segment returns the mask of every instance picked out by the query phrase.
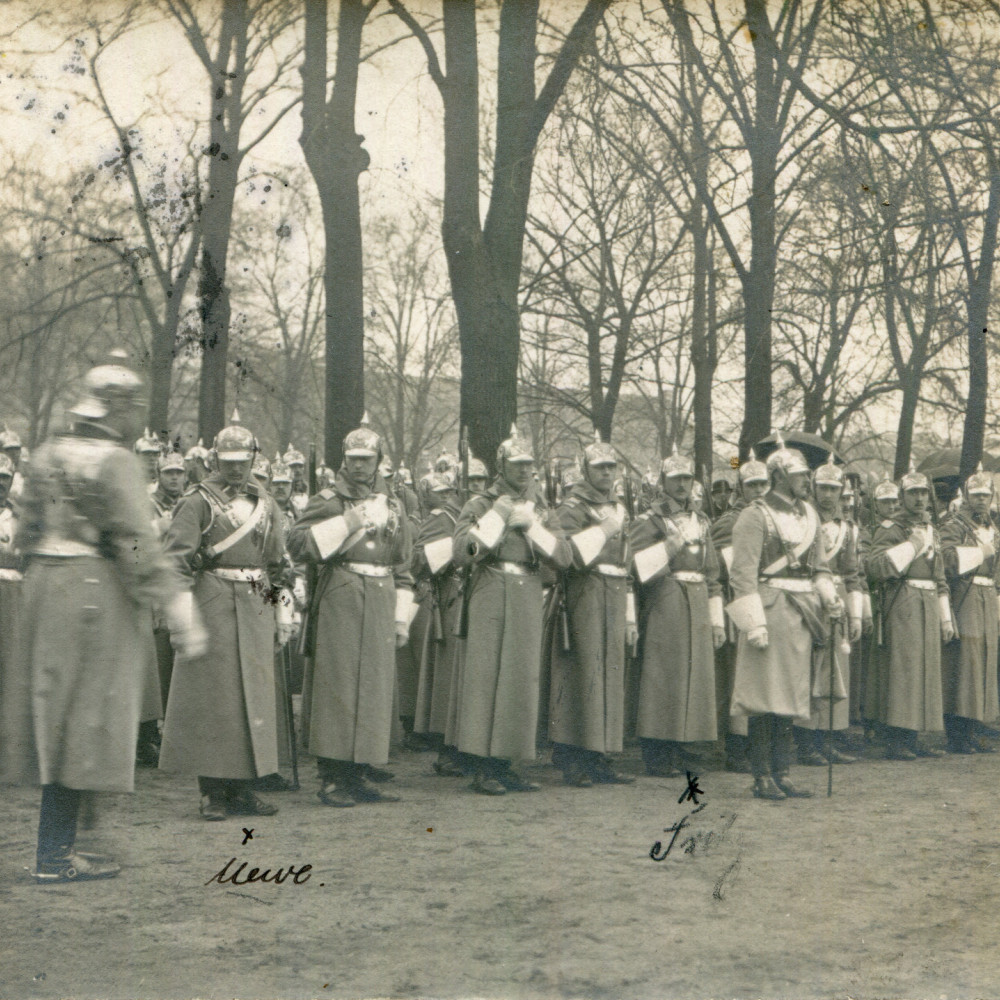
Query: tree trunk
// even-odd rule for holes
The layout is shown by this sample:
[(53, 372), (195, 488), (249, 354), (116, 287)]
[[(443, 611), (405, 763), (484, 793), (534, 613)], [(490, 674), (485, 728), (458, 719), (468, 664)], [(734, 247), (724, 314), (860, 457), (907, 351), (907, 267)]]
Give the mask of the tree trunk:
[[(902, 380), (902, 398), (898, 426), (893, 478), (897, 480), (908, 471), (912, 452), (914, 421), (919, 399), (921, 376), (908, 374)], [(911, 371), (923, 372), (923, 360), (917, 365), (911, 364)]]
[(370, 161), (362, 144), (365, 138), (355, 132), (355, 110), (362, 30), (371, 6), (358, 0), (341, 0), (338, 17), (336, 66), (330, 100), (326, 101), (327, 0), (311, 0), (306, 5), (301, 146), (318, 190), (323, 215), (325, 239), (325, 317), (326, 323), (324, 452), (326, 464), (335, 469), (341, 465), (343, 437), (360, 422), (364, 412), (364, 327), (362, 242), (358, 180)]

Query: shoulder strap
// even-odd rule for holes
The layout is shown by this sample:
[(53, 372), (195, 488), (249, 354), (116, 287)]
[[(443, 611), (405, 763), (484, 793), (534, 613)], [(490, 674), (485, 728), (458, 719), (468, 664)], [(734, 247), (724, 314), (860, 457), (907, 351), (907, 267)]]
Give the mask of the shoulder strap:
[(268, 505), (265, 497), (259, 495), (254, 509), (250, 516), (234, 531), (209, 549), (209, 556), (214, 558), (231, 548), (249, 534), (260, 522), (266, 513)]

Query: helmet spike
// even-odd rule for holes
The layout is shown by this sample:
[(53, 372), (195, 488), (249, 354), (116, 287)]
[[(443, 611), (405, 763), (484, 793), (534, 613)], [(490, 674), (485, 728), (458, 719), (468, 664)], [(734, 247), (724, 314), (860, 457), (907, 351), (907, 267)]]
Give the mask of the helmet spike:
[(755, 453), (755, 449), (751, 447), (749, 450), (749, 461), (754, 462), (758, 460)]
[(602, 443), (602, 441), (599, 429), (595, 427), (594, 430), (594, 443)]
[(365, 410), (361, 419), (360, 424), (361, 427), (370, 427), (370, 422), (369, 415), (367, 410)]
[(241, 423), (238, 407), (234, 407), (230, 421), (232, 425), (237, 425)]
[(783, 432), (780, 427), (775, 429), (775, 434), (776, 442), (778, 449), (784, 449), (786, 446), (783, 436)]

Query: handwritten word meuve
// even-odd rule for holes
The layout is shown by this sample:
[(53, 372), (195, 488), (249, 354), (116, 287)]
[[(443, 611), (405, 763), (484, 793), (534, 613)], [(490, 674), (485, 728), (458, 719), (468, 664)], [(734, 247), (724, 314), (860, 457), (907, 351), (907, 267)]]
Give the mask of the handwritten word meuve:
[(242, 878), (241, 876), (248, 863), (244, 861), (230, 873), (229, 868), (236, 863), (237, 859), (233, 857), (225, 864), (221, 870), (203, 884), (208, 885), (214, 882), (221, 884), (243, 885), (255, 882), (269, 882), (282, 885), (289, 878), (294, 885), (301, 885), (308, 881), (311, 876), (312, 865), (305, 864), (298, 867), (291, 865), (286, 868), (278, 868), (273, 871), (269, 868), (261, 869), (253, 866)]

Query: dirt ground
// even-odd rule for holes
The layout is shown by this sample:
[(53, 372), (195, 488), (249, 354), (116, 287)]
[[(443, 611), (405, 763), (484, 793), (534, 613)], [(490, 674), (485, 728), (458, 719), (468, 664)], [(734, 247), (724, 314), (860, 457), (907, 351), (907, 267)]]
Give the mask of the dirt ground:
[[(79, 847), (113, 852), (125, 865), (121, 877), (105, 882), (40, 887), (30, 881), (38, 792), (2, 788), (0, 827), (0, 996), (7, 998), (491, 997), (554, 998), (888, 997), (1000, 997), (1000, 900), (1000, 754), (898, 763), (870, 760), (835, 769), (834, 797), (826, 799), (826, 771), (799, 767), (792, 777), (819, 793), (812, 799), (771, 803), (752, 799), (749, 776), (707, 770), (700, 776), (703, 810), (679, 801), (686, 781), (641, 777), (634, 786), (566, 788), (549, 765), (529, 769), (542, 791), (494, 799), (473, 795), (464, 779), (441, 779), (431, 772), (432, 755), (408, 753), (392, 761), (403, 802), (336, 810), (318, 804), (313, 768), (304, 762), (302, 791), (269, 796), (282, 807), (279, 816), (208, 824), (199, 819), (193, 780), (139, 770), (136, 795), (107, 797), (96, 828), (80, 835)], [(206, 884), (232, 857), (257, 867), (313, 866), (303, 884)], [(664, 830), (689, 817), (665, 860), (651, 860), (650, 847), (673, 837)], [(639, 770), (633, 750), (625, 768)], [(243, 825), (254, 830), (244, 846)]]

